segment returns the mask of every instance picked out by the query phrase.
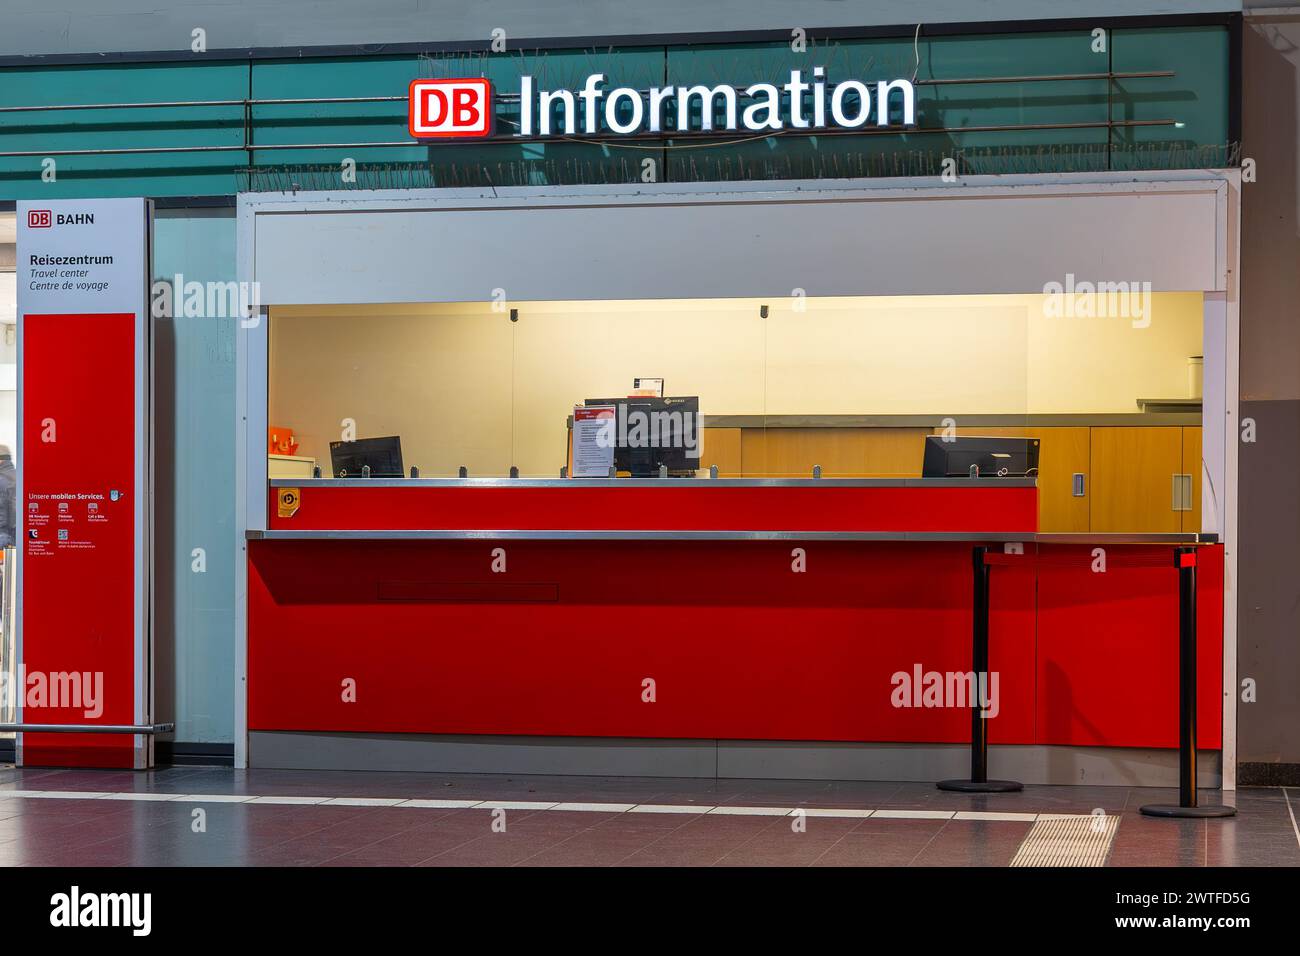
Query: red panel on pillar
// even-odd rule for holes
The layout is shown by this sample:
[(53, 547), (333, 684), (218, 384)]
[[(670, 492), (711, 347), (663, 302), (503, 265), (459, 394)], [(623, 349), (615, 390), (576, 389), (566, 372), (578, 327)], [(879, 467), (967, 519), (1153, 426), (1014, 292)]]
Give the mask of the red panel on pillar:
[[(23, 515), (22, 657), (26, 679), (21, 685), (26, 723), (134, 723), (135, 625), (135, 428), (136, 316), (129, 314), (95, 315), (28, 315), (23, 318)], [(129, 735), (37, 734), (23, 734), (23, 762), (28, 765), (133, 766), (133, 738)]]

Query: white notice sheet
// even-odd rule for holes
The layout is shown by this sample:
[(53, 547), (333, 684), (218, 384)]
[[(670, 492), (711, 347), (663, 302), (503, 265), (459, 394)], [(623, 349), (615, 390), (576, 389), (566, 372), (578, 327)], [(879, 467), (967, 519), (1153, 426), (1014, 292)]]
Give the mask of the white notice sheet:
[(614, 464), (616, 408), (612, 405), (578, 406), (574, 407), (572, 478), (589, 478), (608, 477)]

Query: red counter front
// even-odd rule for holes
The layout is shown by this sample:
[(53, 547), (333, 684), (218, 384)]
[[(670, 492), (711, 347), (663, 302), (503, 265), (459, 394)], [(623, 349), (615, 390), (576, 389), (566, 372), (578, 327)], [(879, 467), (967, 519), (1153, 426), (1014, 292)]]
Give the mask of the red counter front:
[[(899, 689), (916, 675), (970, 671), (972, 547), (979, 531), (1033, 534), (1034, 488), (895, 487), (883, 521), (927, 532), (913, 540), (862, 540), (881, 523), (871, 516), (884, 499), (852, 498), (850, 487), (798, 488), (821, 499), (754, 495), (764, 488), (553, 489), (562, 511), (538, 508), (538, 487), (304, 487), (296, 514), (279, 518), (273, 488), (270, 535), (249, 542), (248, 620), (249, 726), (253, 731), (294, 731), (964, 743), (970, 737), (969, 709), (931, 705)], [(1094, 544), (1027, 543), (1024, 556), (992, 569), (991, 666), (999, 681), (990, 738), (996, 743), (1174, 747), (1177, 742), (1177, 576), (1167, 544), (1107, 544), (1106, 572), (1095, 572)], [(1200, 747), (1218, 748), (1221, 734), (1222, 556), (1218, 546), (1199, 549)], [(551, 526), (557, 512), (571, 528), (582, 513), (597, 526), (681, 524), (680, 504), (698, 525), (722, 530), (763, 510), (758, 539), (681, 538), (648, 540), (612, 532), (596, 539), (524, 538), (515, 530)], [(654, 507), (610, 520), (600, 493)], [(362, 528), (404, 530), (428, 536), (413, 540), (368, 536)], [(928, 512), (935, 499), (919, 492), (945, 492), (950, 514), (934, 520)], [(827, 537), (838, 508), (838, 527), (858, 525), (859, 540)], [(479, 538), (432, 535), (475, 525)]]

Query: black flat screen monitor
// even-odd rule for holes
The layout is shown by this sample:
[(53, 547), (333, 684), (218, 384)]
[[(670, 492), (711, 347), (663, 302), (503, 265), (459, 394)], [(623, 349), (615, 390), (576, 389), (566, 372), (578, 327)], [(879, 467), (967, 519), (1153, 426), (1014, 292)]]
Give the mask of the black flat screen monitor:
[(922, 476), (926, 478), (971, 477), (971, 465), (978, 466), (979, 477), (1037, 477), (1040, 440), (1031, 438), (1001, 437), (956, 437), (945, 440), (942, 436), (926, 436)]
[(363, 466), (370, 465), (370, 478), (403, 478), (403, 464), (399, 436), (383, 437), (331, 442), (330, 447), (332, 472), (335, 478), (362, 478)]
[(615, 470), (639, 478), (658, 477), (663, 465), (671, 477), (693, 477), (699, 467), (702, 438), (702, 421), (700, 416), (698, 396), (672, 397), (586, 398), (585, 406), (608, 405), (615, 407)]

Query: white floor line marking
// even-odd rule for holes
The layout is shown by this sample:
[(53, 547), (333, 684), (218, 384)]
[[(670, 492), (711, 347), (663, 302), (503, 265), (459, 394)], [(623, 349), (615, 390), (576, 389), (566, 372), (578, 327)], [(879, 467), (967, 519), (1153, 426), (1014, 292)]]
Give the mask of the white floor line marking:
[(190, 794), (177, 798), (186, 802), (211, 803), (245, 803), (254, 800), (253, 795), (233, 794)]
[(41, 799), (66, 799), (89, 800), (98, 799), (107, 796), (107, 792), (91, 791), (42, 791), (14, 790), (0, 792), (5, 797), (11, 797)]
[(794, 812), (793, 808), (745, 806), (718, 806), (709, 811), (710, 815), (733, 815), (756, 816), (788, 816)]
[(189, 795), (151, 792), (114, 792), (105, 794), (98, 799), (106, 800), (145, 801), (166, 802), (185, 801), (189, 799)]
[(680, 805), (663, 805), (641, 804), (633, 807), (629, 812), (640, 813), (700, 814), (705, 814), (716, 808), (710, 806)]
[[(801, 812), (808, 817), (955, 820), (961, 821), (998, 820), (1033, 822), (1037, 820), (1091, 818), (1092, 814), (936, 810), (916, 809), (883, 809), (818, 807), (730, 806), (615, 803), (577, 801), (565, 802), (544, 801), (357, 797), (314, 795), (189, 794), (123, 791), (0, 790), (0, 800), (11, 799), (115, 800), (119, 801), (246, 804), (293, 806), (397, 807), (415, 809), (490, 809), (585, 812), (633, 813), (733, 816), (792, 816)], [(1284, 787), (1292, 823), (1296, 827), (1296, 819)], [(1300, 843), (1300, 826), (1296, 837)]]
[(325, 797), (303, 796), (257, 796), (246, 802), (253, 804), (298, 805), (319, 805), (325, 803), (331, 798)]
[(1300, 845), (1300, 827), (1298, 827), (1295, 815), (1289, 797), (1288, 788), (1281, 787), (1291, 821), (1293, 829), (1295, 833), (1298, 845)]
[(335, 806), (374, 807), (391, 807), (403, 803), (401, 798), (366, 798), (334, 797), (325, 801), (322, 805)]

